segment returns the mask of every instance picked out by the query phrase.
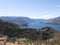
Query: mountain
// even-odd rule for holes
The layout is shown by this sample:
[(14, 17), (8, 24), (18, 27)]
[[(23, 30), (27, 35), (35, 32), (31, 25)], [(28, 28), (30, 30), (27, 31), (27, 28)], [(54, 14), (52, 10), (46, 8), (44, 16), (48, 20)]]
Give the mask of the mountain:
[(12, 23), (7, 22), (0, 19), (0, 34), (7, 35), (5, 34), (9, 35), (6, 33), (10, 33), (14, 31), (15, 30), (19, 29), (21, 27), (19, 25)]
[(0, 29), (3, 28), (3, 29), (8, 28), (18, 28), (19, 27), (20, 29), (20, 26), (16, 24), (8, 22), (5, 21), (0, 19)]
[(60, 24), (60, 17), (55, 17), (57, 18), (54, 18), (47, 20), (47, 23), (50, 24)]
[(41, 26), (38, 24), (46, 24), (44, 23), (49, 24), (60, 24), (60, 17), (58, 17), (50, 19), (33, 19), (26, 17), (9, 17), (5, 16), (7, 17), (0, 17), (0, 19), (1, 19), (5, 21), (17, 24), (21, 26), (22, 27), (35, 27), (33, 26), (37, 27)]
[(45, 20), (43, 19), (33, 19), (26, 17), (0, 17), (0, 19), (4, 20), (5, 21), (15, 23), (20, 25), (21, 26), (26, 27), (30, 25), (37, 24), (39, 24), (45, 22)]
[(32, 22), (36, 22), (40, 23), (46, 21), (43, 19), (33, 19), (26, 17), (11, 17), (5, 16), (7, 17), (2, 16), (4, 17), (0, 17), (0, 19), (2, 19), (9, 22), (25, 22), (23, 21), (31, 23)]
[(13, 23), (18, 24), (22, 26), (28, 26), (28, 21), (30, 21), (30, 19), (25, 17), (0, 17), (0, 19), (4, 20), (5, 21)]
[(32, 19), (37, 23), (45, 23), (47, 21), (44, 19)]

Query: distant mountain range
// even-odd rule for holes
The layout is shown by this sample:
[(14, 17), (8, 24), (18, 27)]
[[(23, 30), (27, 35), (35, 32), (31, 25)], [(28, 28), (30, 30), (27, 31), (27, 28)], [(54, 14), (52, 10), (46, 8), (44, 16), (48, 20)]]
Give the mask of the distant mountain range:
[(5, 21), (18, 24), (22, 26), (26, 26), (34, 24), (39, 24), (43, 23), (52, 24), (60, 24), (60, 17), (58, 17), (51, 19), (31, 19), (27, 17), (0, 17), (0, 19), (4, 20)]
[(57, 18), (54, 18), (47, 20), (47, 23), (50, 24), (60, 24), (60, 17), (55, 17)]
[(45, 22), (47, 20), (41, 19), (31, 19), (27, 17), (0, 17), (0, 19), (4, 20), (5, 21), (15, 23), (23, 26), (27, 26), (34, 23), (35, 24), (39, 24)]
[(30, 19), (25, 17), (0, 17), (0, 19), (1, 19), (8, 22), (18, 24), (22, 26), (27, 26), (28, 22)]

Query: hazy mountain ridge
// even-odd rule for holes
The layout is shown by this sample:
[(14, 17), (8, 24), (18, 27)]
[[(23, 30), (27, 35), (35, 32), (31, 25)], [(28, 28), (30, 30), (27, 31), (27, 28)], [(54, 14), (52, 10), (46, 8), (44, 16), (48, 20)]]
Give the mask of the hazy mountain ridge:
[(47, 20), (47, 23), (50, 24), (60, 24), (60, 17), (55, 17), (57, 18), (54, 18)]
[(0, 19), (4, 20), (5, 21), (17, 24), (22, 25), (23, 25), (27, 26), (28, 22), (23, 19), (27, 19), (25, 17), (19, 18), (21, 17), (0, 17)]
[(10, 21), (17, 19), (15, 20), (20, 20), (18, 19), (22, 20), (22, 19), (28, 22), (34, 22), (32, 21), (41, 22), (46, 21), (43, 19), (33, 19), (26, 17), (0, 17), (0, 19), (2, 19), (7, 21), (11, 20)]
[(54, 24), (60, 24), (60, 17), (58, 17), (50, 19), (33, 19), (26, 17), (0, 17), (0, 19), (5, 20), (5, 21), (15, 23), (23, 26), (27, 26), (37, 24), (35, 25), (43, 23)]
[(26, 17), (0, 17), (0, 19), (5, 20), (5, 21), (15, 23), (21, 25), (26, 25), (26, 26), (30, 25), (34, 23), (35, 24), (39, 24), (45, 22), (45, 20), (43, 19), (33, 19)]

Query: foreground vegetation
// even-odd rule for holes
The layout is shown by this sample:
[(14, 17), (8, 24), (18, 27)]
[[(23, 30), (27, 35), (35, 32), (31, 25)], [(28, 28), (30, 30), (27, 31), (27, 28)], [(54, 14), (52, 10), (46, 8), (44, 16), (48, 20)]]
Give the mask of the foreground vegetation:
[[(54, 29), (50, 27), (45, 27), (41, 29), (36, 30), (38, 29), (25, 28), (20, 28), (20, 26), (16, 24), (11, 23), (3, 21), (4, 20), (0, 20), (0, 35), (8, 36), (7, 37), (7, 42), (11, 42), (15, 43), (16, 42), (21, 43), (22, 42), (27, 44), (28, 43), (32, 43), (33, 42), (38, 43), (42, 43), (42, 42), (49, 45), (60, 45), (60, 35), (59, 37), (60, 33), (60, 32), (59, 32)], [(22, 40), (21, 41), (21, 39), (22, 39)]]

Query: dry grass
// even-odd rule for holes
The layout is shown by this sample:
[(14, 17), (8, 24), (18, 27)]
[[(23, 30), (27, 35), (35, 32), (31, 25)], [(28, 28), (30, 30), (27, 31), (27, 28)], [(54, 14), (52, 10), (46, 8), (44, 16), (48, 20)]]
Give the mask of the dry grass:
[[(20, 44), (14, 43), (8, 42), (7, 41), (6, 45), (22, 45)], [(1, 41), (0, 40), (0, 45), (4, 45), (5, 44)]]
[(12, 43), (8, 42), (8, 43), (5, 44), (7, 45), (22, 45), (20, 44)]

